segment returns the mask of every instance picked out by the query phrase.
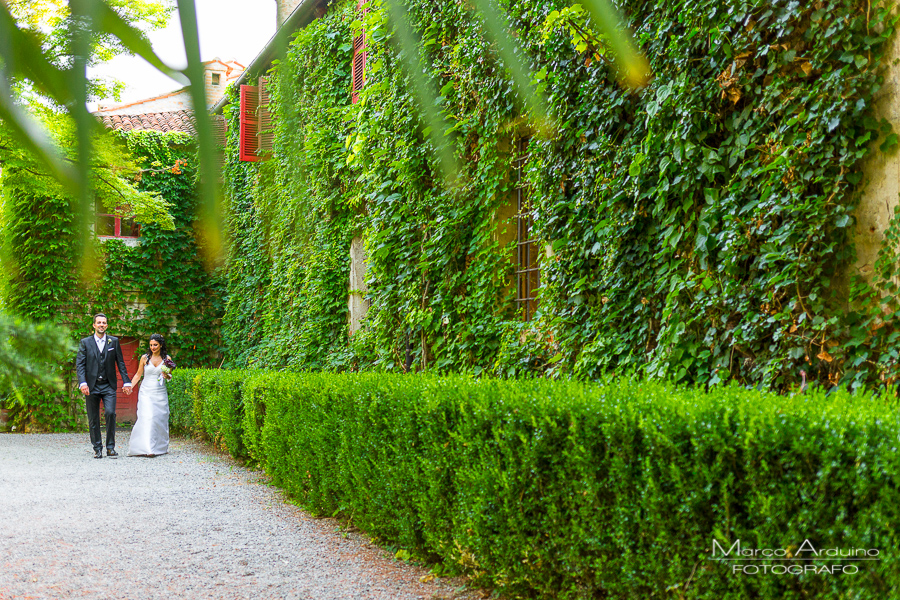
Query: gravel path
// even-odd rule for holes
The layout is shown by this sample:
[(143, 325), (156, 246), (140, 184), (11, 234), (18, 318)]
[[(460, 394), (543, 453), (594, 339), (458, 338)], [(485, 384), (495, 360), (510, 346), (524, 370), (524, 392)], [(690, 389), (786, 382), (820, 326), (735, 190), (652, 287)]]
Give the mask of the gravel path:
[[(458, 581), (431, 579), (426, 570), (392, 559), (386, 551), (370, 544), (364, 535), (342, 533), (335, 520), (314, 518), (286, 501), (277, 489), (266, 485), (262, 474), (247, 470), (191, 440), (173, 438), (168, 455), (150, 459), (133, 457), (93, 459), (87, 433), (75, 434), (0, 434), (0, 599), (17, 598), (149, 600), (156, 599), (384, 599), (481, 598), (482, 593), (462, 590)], [(128, 431), (117, 432), (117, 450), (127, 450)]]

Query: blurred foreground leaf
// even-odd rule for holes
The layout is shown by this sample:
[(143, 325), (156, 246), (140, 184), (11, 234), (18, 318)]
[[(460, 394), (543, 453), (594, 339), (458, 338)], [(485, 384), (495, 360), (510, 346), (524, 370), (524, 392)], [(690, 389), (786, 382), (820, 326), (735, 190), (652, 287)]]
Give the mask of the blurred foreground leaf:
[[(403, 0), (386, 0), (389, 17), (397, 34), (403, 61), (410, 79), (413, 94), (418, 99), (428, 134), (437, 151), (446, 184), (453, 185), (458, 168), (446, 133), (450, 128), (438, 111), (439, 97), (432, 84), (424, 75), (428, 70), (419, 49), (421, 39), (415, 34), (410, 17)], [(500, 58), (509, 71), (516, 89), (536, 130), (543, 135), (552, 135), (553, 128), (544, 99), (533, 84), (535, 76), (526, 60), (526, 56), (515, 37), (507, 16), (496, 0), (474, 0), (475, 8), (483, 21), (486, 33), (496, 46)], [(610, 49), (619, 81), (628, 87), (637, 88), (644, 86), (650, 81), (651, 74), (648, 61), (637, 48), (610, 0), (585, 0), (585, 7), (593, 23)]]
[[(98, 127), (95, 119), (87, 112), (88, 84), (86, 73), (94, 41), (105, 36), (117, 39), (125, 50), (142, 57), (161, 72), (179, 81), (189, 81), (193, 106), (206, 107), (195, 0), (176, 0), (188, 66), (183, 72), (169, 67), (153, 50), (143, 33), (113, 9), (115, 3), (107, 0), (69, 0), (72, 18), (69, 22), (70, 66), (64, 71), (55, 65), (49, 50), (31, 30), (18, 25), (6, 2), (0, 2), (0, 117), (20, 140), (64, 187), (80, 199), (80, 219), (83, 225), (91, 209), (88, 171), (90, 167), (92, 129)], [(387, 0), (389, 16), (395, 26), (405, 63), (447, 181), (452, 183), (457, 167), (445, 133), (450, 128), (437, 109), (437, 94), (425, 77), (418, 42), (402, 0)], [(487, 32), (497, 46), (501, 59), (509, 69), (517, 89), (539, 130), (544, 130), (546, 111), (543, 100), (532, 86), (533, 76), (522, 52), (510, 31), (508, 20), (495, 0), (475, 0), (476, 8), (483, 17)], [(205, 110), (195, 110), (201, 171), (200, 220), (208, 255), (218, 257), (222, 249), (219, 180), (211, 122)], [(12, 83), (19, 76), (31, 82), (37, 91), (67, 110), (74, 118), (78, 132), (76, 165), (70, 165), (53, 146), (49, 137), (15, 100)], [(649, 80), (648, 63), (636, 48), (609, 0), (584, 0), (592, 20), (611, 46), (622, 82), (633, 87), (643, 85)], [(283, 38), (290, 32), (279, 32)]]
[(17, 388), (33, 384), (44, 387), (61, 389), (63, 386), (58, 365), (69, 357), (74, 348), (67, 329), (49, 324), (35, 324), (0, 312), (0, 394), (14, 393)]

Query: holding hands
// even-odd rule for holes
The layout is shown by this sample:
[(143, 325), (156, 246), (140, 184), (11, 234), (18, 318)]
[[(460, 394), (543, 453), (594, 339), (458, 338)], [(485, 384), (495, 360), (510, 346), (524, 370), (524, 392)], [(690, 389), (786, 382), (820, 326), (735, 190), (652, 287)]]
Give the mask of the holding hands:
[[(89, 387), (86, 383), (82, 383), (79, 387), (80, 391), (86, 396), (90, 393)], [(123, 387), (123, 390), (126, 395), (130, 395), (132, 392), (132, 386), (130, 383), (126, 383)]]

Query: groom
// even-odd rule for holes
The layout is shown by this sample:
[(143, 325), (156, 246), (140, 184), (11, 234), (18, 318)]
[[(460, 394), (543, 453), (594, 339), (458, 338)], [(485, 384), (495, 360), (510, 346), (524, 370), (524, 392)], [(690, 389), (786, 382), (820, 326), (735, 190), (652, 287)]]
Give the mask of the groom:
[(86, 397), (86, 406), (91, 442), (95, 452), (94, 458), (103, 458), (99, 417), (99, 402), (103, 402), (106, 421), (106, 440), (107, 456), (116, 459), (118, 455), (115, 450), (115, 413), (117, 380), (116, 366), (123, 379), (124, 393), (129, 396), (132, 390), (118, 338), (105, 335), (108, 325), (106, 315), (100, 313), (94, 316), (93, 325), (94, 335), (82, 339), (76, 358), (76, 369), (81, 391)]

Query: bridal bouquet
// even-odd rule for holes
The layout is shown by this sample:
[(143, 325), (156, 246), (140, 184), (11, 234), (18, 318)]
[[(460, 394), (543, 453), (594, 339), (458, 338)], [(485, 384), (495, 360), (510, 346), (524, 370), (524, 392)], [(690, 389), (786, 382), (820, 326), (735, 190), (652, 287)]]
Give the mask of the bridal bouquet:
[(176, 367), (175, 363), (172, 359), (167, 357), (163, 362), (160, 369), (161, 371), (160, 379), (160, 383), (163, 381), (161, 381), (166, 375), (170, 375)]

